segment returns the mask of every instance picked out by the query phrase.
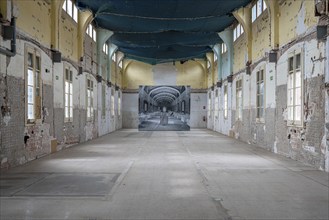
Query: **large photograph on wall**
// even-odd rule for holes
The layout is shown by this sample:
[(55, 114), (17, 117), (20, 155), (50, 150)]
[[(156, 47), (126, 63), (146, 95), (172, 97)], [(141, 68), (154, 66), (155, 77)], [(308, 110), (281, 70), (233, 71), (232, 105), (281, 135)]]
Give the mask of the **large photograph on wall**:
[(190, 123), (190, 86), (139, 86), (139, 131), (186, 131), (190, 130), (189, 121)]

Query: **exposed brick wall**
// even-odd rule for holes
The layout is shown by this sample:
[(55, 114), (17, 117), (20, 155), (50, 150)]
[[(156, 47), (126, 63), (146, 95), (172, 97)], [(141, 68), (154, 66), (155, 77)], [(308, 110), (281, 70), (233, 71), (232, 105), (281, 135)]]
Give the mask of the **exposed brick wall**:
[[(24, 155), (24, 139), (25, 117), (24, 94), (24, 80), (10, 76), (2, 77), (2, 82), (6, 81), (7, 86), (3, 89), (9, 89), (6, 97), (9, 111), (6, 115), (1, 114), (0, 118), (1, 144), (1, 167), (8, 167), (12, 164), (20, 164), (25, 163), (26, 159)], [(6, 120), (3, 116), (7, 116)]]

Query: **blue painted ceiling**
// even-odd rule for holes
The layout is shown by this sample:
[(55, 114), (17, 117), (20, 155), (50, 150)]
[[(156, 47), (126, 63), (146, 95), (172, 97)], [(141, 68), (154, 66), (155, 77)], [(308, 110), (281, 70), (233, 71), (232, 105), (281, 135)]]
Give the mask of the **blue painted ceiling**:
[(232, 15), (233, 11), (248, 4), (251, 0), (76, 0), (77, 7), (83, 10), (87, 9), (91, 10), (94, 16), (94, 26), (110, 30), (114, 32), (109, 41), (118, 46), (119, 50), (123, 52), (126, 57), (138, 60), (152, 64), (175, 61), (179, 60), (182, 61), (194, 58), (203, 58), (207, 52), (211, 51), (212, 46), (218, 43), (222, 42), (217, 33), (230, 26), (235, 19)]

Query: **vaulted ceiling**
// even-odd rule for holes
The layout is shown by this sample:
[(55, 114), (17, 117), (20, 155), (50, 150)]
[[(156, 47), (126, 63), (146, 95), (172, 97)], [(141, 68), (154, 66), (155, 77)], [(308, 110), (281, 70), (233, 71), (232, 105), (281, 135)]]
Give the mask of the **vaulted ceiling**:
[(251, 0), (76, 0), (76, 5), (83, 10), (91, 10), (94, 16), (94, 24), (98, 27), (110, 30), (114, 33), (109, 40), (109, 41), (117, 46), (124, 53), (126, 57), (142, 61), (153, 64), (181, 60), (185, 60), (204, 57), (207, 52), (211, 51), (212, 46), (222, 42), (217, 33), (230, 26), (235, 19), (232, 15), (233, 11), (248, 4)]

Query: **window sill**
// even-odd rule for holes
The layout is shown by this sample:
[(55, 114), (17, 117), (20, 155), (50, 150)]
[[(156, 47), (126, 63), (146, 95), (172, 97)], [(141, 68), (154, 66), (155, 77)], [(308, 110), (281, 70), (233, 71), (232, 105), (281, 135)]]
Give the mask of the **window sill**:
[(304, 127), (303, 124), (287, 124), (288, 127), (290, 127), (303, 128)]
[(256, 123), (259, 124), (265, 124), (265, 122), (264, 118), (256, 118)]
[(41, 119), (37, 119), (33, 121), (28, 122), (30, 121), (26, 121), (25, 123), (25, 126), (29, 126), (40, 125), (42, 124), (42, 120)]

